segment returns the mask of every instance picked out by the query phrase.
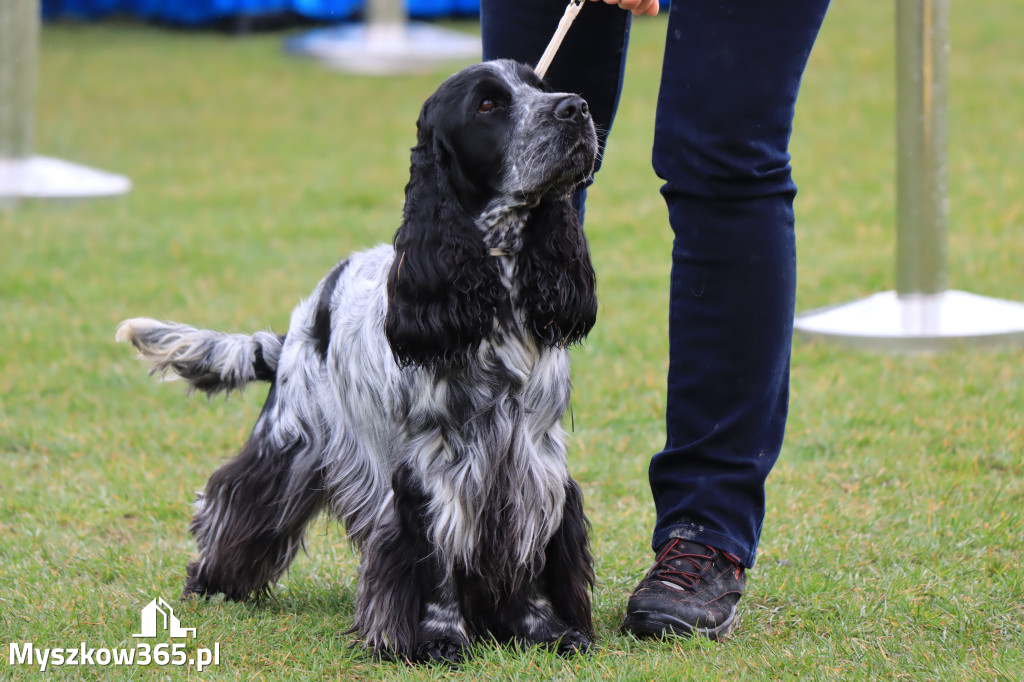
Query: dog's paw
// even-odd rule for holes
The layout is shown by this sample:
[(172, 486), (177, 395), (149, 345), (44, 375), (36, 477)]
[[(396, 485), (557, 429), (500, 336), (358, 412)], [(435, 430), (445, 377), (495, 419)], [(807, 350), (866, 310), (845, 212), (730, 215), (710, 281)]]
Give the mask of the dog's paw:
[(184, 601), (199, 599), (204, 599), (209, 600), (212, 594), (204, 582), (192, 575), (190, 570), (190, 573), (186, 580), (180, 599)]
[(420, 642), (416, 648), (414, 658), (415, 662), (427, 663), (434, 662), (454, 665), (464, 661), (468, 652), (465, 644), (448, 638), (439, 637)]
[(593, 644), (588, 636), (578, 629), (573, 628), (564, 633), (554, 644), (556, 652), (561, 656), (570, 656), (589, 653), (593, 649)]

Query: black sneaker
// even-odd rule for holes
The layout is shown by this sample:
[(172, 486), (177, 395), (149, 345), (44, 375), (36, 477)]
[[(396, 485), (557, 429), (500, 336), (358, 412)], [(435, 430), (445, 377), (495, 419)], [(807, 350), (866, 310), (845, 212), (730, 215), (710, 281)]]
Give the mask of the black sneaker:
[(667, 635), (688, 636), (697, 635), (716, 640), (729, 634), (737, 621), (737, 604), (744, 591), (746, 579), (743, 567), (736, 556), (706, 545), (672, 538), (660, 548), (655, 563), (628, 599), (622, 631), (640, 637), (658, 637)]

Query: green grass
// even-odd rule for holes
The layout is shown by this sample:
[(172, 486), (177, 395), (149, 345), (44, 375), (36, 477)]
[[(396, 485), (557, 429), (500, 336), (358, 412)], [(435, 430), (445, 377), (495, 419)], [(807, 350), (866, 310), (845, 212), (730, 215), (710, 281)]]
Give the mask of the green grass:
[[(189, 503), (212, 469), (242, 443), (264, 396), (258, 388), (230, 401), (185, 399), (179, 386), (153, 382), (128, 348), (113, 344), (114, 327), (125, 316), (152, 315), (228, 330), (285, 329), (291, 308), (340, 256), (390, 238), (398, 222), (417, 108), (447, 72), (379, 80), (339, 75), (281, 53), (278, 35), (236, 38), (115, 24), (49, 26), (43, 32), (37, 142), (39, 152), (126, 173), (136, 188), (123, 199), (63, 204), (28, 203), (0, 215), (0, 644), (29, 640), (40, 646), (131, 646), (141, 607), (156, 596), (175, 598), (193, 545), (187, 531)], [(591, 194), (588, 221), (602, 298), (599, 325), (584, 348), (575, 351), (571, 469), (584, 486), (599, 577), (594, 599), (600, 649), (586, 660), (487, 648), (459, 670), (375, 663), (349, 647), (356, 559), (337, 526), (320, 523), (273, 599), (264, 605), (205, 603), (178, 607), (184, 625), (197, 628), (200, 647), (220, 642), (221, 664), (207, 673), (226, 678), (593, 679), (811, 678), (1016, 679), (1024, 678), (1024, 352), (1016, 349), (889, 357), (799, 341), (794, 348), (791, 420), (783, 456), (769, 481), (767, 521), (737, 633), (729, 642), (637, 642), (616, 632), (626, 595), (651, 561), (648, 544), (653, 512), (646, 480), (647, 458), (661, 446), (669, 231), (649, 156), (664, 21), (636, 22), (626, 91), (603, 170)], [(834, 3), (806, 75), (792, 147), (798, 184), (799, 308), (809, 309), (892, 288), (894, 277), (893, 9), (887, 3)], [(950, 98), (950, 281), (955, 288), (1024, 301), (1024, 43), (1018, 38), (1024, 7), (1012, 0), (953, 4)], [(185, 676), (186, 669), (118, 669), (119, 674)], [(65, 676), (107, 677), (111, 669), (64, 668)], [(0, 677), (26, 673), (3, 664)]]

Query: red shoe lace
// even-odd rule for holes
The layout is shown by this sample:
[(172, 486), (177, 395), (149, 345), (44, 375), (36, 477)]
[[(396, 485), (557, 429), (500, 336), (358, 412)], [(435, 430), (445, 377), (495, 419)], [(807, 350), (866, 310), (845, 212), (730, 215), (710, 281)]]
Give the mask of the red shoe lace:
[[(696, 554), (679, 545), (684, 541), (677, 539), (672, 539), (664, 548), (649, 572), (649, 576), (688, 591), (694, 591), (701, 578), (700, 572), (704, 561), (709, 560), (714, 561), (717, 555), (724, 556), (729, 562), (734, 564), (737, 577), (742, 569), (739, 558), (730, 553), (721, 551), (707, 545), (701, 545), (710, 554)], [(682, 567), (674, 566), (673, 562), (684, 561), (690, 564), (696, 572), (687, 571)]]

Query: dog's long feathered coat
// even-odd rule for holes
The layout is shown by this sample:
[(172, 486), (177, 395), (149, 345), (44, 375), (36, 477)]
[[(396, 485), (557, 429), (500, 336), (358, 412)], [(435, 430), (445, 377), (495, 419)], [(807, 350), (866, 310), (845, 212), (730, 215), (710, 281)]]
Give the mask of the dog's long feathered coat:
[(596, 152), (594, 129), (582, 98), (548, 91), (531, 69), (506, 61), (474, 66), (448, 79), (422, 107), (402, 223), (393, 243), (352, 255), (337, 265), (293, 312), (287, 334), (229, 335), (142, 318), (122, 322), (117, 337), (131, 341), (160, 373), (177, 374), (205, 393), (234, 390), (255, 379), (272, 382), (266, 404), (243, 451), (213, 474), (196, 505), (192, 526), (200, 554), (188, 567), (185, 594), (216, 594), (241, 599), (267, 591), (293, 560), (308, 521), (323, 508), (341, 521), (362, 553), (354, 629), (378, 652), (413, 659), (456, 659), (475, 637), (558, 645), (561, 650), (585, 649), (592, 635), (589, 594), (594, 579), (580, 489), (568, 474), (562, 418), (571, 394), (567, 347), (590, 331), (596, 316), (595, 284), (586, 241), (568, 195), (591, 174)]

